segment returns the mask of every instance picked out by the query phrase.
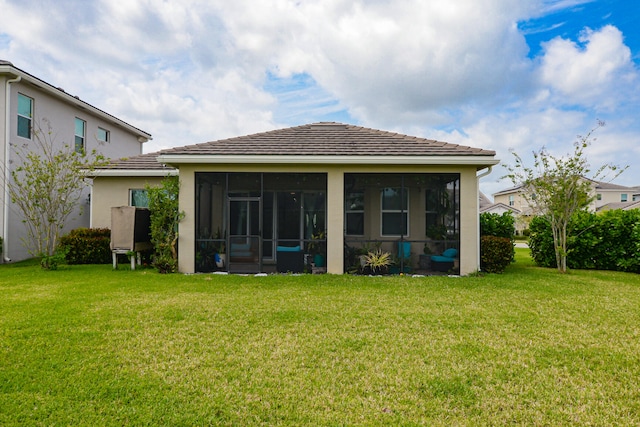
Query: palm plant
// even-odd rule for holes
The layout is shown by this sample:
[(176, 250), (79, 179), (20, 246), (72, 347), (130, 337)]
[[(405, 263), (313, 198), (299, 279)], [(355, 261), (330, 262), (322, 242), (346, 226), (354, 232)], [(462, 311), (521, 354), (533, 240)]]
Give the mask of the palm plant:
[(391, 254), (380, 249), (373, 252), (368, 252), (364, 257), (364, 268), (370, 270), (371, 274), (383, 274), (387, 272), (392, 262)]

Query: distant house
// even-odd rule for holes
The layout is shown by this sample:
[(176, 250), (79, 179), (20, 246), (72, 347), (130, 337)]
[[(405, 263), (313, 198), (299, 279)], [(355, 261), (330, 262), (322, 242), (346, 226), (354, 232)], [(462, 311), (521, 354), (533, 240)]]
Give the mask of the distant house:
[[(56, 136), (55, 140), (61, 147), (65, 144), (88, 151), (95, 149), (108, 158), (140, 155), (142, 151), (142, 144), (151, 139), (151, 135), (123, 121), (16, 67), (12, 63), (0, 60), (0, 97), (3, 101), (4, 113), (0, 115), (0, 168), (4, 175), (0, 181), (0, 199), (2, 203), (0, 214), (0, 237), (4, 239), (3, 252), (3, 261), (17, 261), (30, 257), (21, 240), (27, 236), (20, 213), (10, 202), (5, 184), (10, 178), (10, 171), (18, 165), (15, 148), (33, 141), (42, 120), (47, 120)], [(65, 229), (90, 226), (89, 209), (91, 203), (90, 188), (88, 186), (83, 197), (85, 214), (76, 213)]]
[(494, 213), (500, 215), (506, 212), (510, 212), (515, 215), (521, 214), (519, 210), (513, 207), (507, 205), (503, 203), (493, 203), (484, 193), (480, 192), (479, 195), (479, 213)]
[[(591, 194), (594, 199), (590, 206), (590, 210), (594, 212), (599, 210), (604, 206), (611, 203), (624, 203), (633, 201), (633, 197), (639, 197), (637, 188), (625, 186), (583, 178), (591, 183)], [(532, 209), (523, 194), (521, 186), (516, 186), (498, 192), (493, 194), (494, 203), (502, 203), (519, 211), (524, 215), (529, 215), (533, 214)]]
[(419, 269), (425, 245), (432, 253), (439, 253), (450, 247), (459, 255), (454, 270), (463, 275), (479, 270), (478, 227), (478, 173), (498, 163), (491, 151), (338, 123), (316, 123), (301, 126), (182, 147), (116, 161), (99, 172), (94, 180), (93, 226), (107, 226), (107, 216), (99, 213), (132, 200), (131, 193), (167, 174), (178, 172), (181, 182), (180, 207), (186, 214), (179, 228), (179, 270), (184, 273), (206, 272), (218, 269), (233, 272), (299, 271), (302, 264), (309, 265), (312, 258), (314, 269), (341, 274), (349, 269), (358, 251), (379, 246), (392, 254), (408, 272)]

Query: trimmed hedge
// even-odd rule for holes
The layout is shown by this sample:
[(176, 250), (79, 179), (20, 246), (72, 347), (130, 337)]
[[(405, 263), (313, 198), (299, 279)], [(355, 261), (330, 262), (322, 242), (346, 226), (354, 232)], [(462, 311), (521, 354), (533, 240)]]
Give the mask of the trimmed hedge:
[(514, 261), (515, 257), (514, 237), (515, 233), (515, 219), (510, 212), (506, 212), (500, 215), (495, 213), (484, 213), (480, 214), (480, 232), (481, 236), (480, 243), (480, 265), (482, 271), (492, 273), (502, 273), (510, 263)]
[(110, 229), (106, 228), (88, 229), (90, 228), (79, 228), (60, 238), (59, 251), (65, 254), (65, 259), (68, 264), (108, 264), (112, 262), (110, 246)]
[(506, 268), (514, 259), (514, 247), (512, 239), (504, 237), (490, 236), (481, 236), (481, 270), (490, 273), (502, 273)]
[[(611, 210), (598, 214), (580, 212), (573, 216), (568, 228), (568, 255), (567, 264), (569, 268), (578, 269), (589, 269), (610, 270), (640, 273), (640, 210)], [(538, 266), (554, 268), (556, 264), (552, 233), (548, 222), (542, 218), (536, 216), (531, 223), (530, 246), (532, 257)]]

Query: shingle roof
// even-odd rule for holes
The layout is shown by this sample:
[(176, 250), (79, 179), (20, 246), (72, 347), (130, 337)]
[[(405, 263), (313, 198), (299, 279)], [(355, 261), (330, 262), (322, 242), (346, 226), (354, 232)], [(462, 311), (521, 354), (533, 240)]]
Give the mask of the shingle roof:
[(112, 169), (135, 170), (147, 170), (151, 169), (156, 170), (174, 170), (173, 167), (162, 164), (157, 161), (157, 157), (161, 152), (154, 152), (156, 153), (151, 153), (117, 159), (110, 160), (108, 164), (98, 169)]
[(157, 174), (163, 172), (169, 173), (176, 168), (157, 161), (159, 156), (187, 156), (191, 157), (208, 156), (276, 156), (383, 156), (387, 157), (400, 156), (449, 156), (453, 157), (466, 156), (478, 156), (492, 160), (496, 152), (438, 141), (332, 122), (324, 122), (277, 130), (164, 150), (158, 152), (114, 160), (100, 169), (124, 173), (128, 171), (148, 171)]
[(162, 151), (166, 155), (239, 155), (322, 156), (326, 155), (337, 156), (481, 156), (496, 156), (494, 151), (486, 150), (400, 134), (333, 122), (322, 122), (266, 132), (181, 147)]

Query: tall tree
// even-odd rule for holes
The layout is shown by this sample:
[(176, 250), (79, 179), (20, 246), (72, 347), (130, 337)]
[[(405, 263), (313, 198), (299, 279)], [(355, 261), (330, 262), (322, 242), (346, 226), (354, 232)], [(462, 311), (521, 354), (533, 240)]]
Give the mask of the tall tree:
[(626, 169), (608, 163), (599, 168), (589, 177), (592, 171), (586, 158), (585, 151), (595, 139), (592, 134), (599, 128), (604, 126), (604, 122), (598, 121), (598, 125), (584, 136), (579, 136), (573, 144), (574, 152), (564, 157), (557, 157), (549, 153), (544, 147), (538, 151), (533, 151), (533, 166), (527, 166), (522, 158), (514, 152), (515, 165), (505, 165), (509, 172), (506, 176), (517, 186), (521, 188), (523, 196), (533, 210), (534, 214), (542, 216), (548, 220), (552, 229), (555, 253), (558, 271), (564, 274), (567, 270), (567, 229), (572, 215), (577, 211), (586, 209), (594, 199), (593, 181), (605, 179), (609, 173), (613, 173), (612, 180)]
[(89, 153), (77, 152), (72, 144), (56, 142), (56, 137), (47, 118), (42, 120), (42, 125), (33, 131), (33, 140), (28, 144), (14, 146), (16, 160), (12, 162), (15, 166), (10, 172), (10, 180), (6, 183), (10, 198), (22, 215), (28, 236), (22, 241), (31, 255), (42, 258), (42, 266), (47, 269), (56, 250), (60, 236), (69, 217), (75, 212), (82, 212), (78, 202), (82, 196), (82, 190), (87, 187), (86, 177), (98, 166), (104, 164), (105, 158), (94, 150)]

